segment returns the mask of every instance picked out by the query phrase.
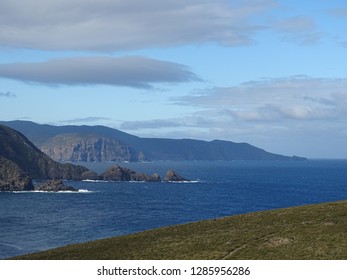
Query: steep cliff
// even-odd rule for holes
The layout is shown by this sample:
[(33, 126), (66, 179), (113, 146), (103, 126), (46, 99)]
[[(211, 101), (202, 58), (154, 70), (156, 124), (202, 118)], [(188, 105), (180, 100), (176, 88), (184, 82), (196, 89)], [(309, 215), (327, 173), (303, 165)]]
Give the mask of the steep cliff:
[(106, 136), (102, 136), (93, 134), (87, 135), (83, 135), (72, 133), (68, 133), (66, 134), (61, 134), (53, 137), (44, 142), (40, 147), (41, 151), (53, 159), (59, 161), (82, 162), (122, 161), (137, 161), (140, 159), (138, 154), (133, 150), (116, 139)]

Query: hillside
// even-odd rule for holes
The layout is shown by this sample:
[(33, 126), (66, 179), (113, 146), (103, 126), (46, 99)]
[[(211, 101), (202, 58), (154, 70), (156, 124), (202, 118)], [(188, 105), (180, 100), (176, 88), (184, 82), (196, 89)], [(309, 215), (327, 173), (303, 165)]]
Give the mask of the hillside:
[(202, 259), (335, 259), (345, 260), (347, 256), (347, 201), (335, 202), (253, 213), (222, 218), (151, 230), (135, 234), (62, 247), (47, 251), (19, 257), (15, 259), (90, 259), (94, 260), (101, 259), (107, 260), (118, 259)]
[[(2, 170), (2, 174), (5, 174), (5, 171), (11, 174), (18, 174), (21, 172), (29, 176), (34, 179), (71, 179), (73, 180), (81, 178), (82, 173), (88, 171), (87, 168), (70, 164), (62, 164), (54, 161), (42, 152), (22, 134), (6, 126), (0, 125), (0, 157), (3, 158)], [(10, 181), (12, 176), (7, 176)]]
[(91, 161), (134, 161), (175, 160), (301, 160), (304, 158), (286, 156), (270, 153), (246, 143), (236, 143), (229, 141), (214, 140), (209, 142), (200, 140), (186, 139), (142, 138), (128, 134), (124, 132), (104, 126), (62, 126), (40, 125), (32, 122), (24, 121), (1, 122), (19, 131), (25, 135), (42, 151), (52, 158), (59, 161), (82, 161), (86, 162)]

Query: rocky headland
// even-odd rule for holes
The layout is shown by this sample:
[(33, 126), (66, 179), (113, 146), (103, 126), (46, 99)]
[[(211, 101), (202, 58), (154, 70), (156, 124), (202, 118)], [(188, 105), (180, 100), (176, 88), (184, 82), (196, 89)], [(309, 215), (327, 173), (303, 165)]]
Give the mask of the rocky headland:
[[(0, 191), (32, 191), (30, 190), (57, 192), (60, 191), (78, 191), (70, 186), (65, 186), (62, 180), (94, 180), (117, 181), (136, 181), (161, 182), (161, 177), (157, 174), (149, 175), (116, 165), (112, 166), (99, 175), (83, 166), (78, 166), (68, 163), (63, 164), (55, 161), (50, 158), (41, 151), (22, 134), (6, 126), (0, 125)], [(169, 170), (164, 178), (164, 181), (189, 181), (186, 179), (173, 170)], [(34, 186), (33, 179), (38, 180), (49, 180), (44, 183)]]
[[(54, 179), (77, 180), (81, 180), (83, 173), (89, 171), (86, 167), (75, 165), (68, 163), (60, 163), (53, 160), (41, 151), (30, 141), (22, 134), (19, 132), (6, 126), (0, 125), (0, 156), (15, 164), (16, 166), (33, 179)], [(14, 166), (7, 163), (3, 168), (8, 168), (10, 173), (13, 167)]]

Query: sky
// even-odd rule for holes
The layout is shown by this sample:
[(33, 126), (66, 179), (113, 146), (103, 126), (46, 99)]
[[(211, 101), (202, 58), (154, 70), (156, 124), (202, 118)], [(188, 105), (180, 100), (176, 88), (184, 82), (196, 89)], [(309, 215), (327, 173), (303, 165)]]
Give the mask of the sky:
[(43, 124), (62, 125), (105, 125), (142, 137), (188, 138), (206, 140), (220, 139), (236, 142), (246, 142), (274, 153), (303, 156), (310, 158), (347, 158), (347, 3), (341, 0), (317, 1), (309, 0), (71, 0), (0, 0), (0, 120), (27, 120)]

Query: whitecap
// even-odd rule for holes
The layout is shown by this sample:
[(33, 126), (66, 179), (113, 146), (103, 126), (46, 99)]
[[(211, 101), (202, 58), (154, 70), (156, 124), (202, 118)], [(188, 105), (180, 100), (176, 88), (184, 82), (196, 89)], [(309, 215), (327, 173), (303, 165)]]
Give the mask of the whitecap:
[(172, 183), (182, 184), (193, 183), (199, 183), (202, 181), (198, 180), (188, 180), (186, 181), (167, 181), (165, 182)]
[(86, 179), (81, 181), (85, 182), (100, 183), (108, 182), (110, 181), (100, 180), (96, 180)]
[(90, 193), (94, 192), (86, 189), (78, 189), (78, 191), (47, 191), (38, 190), (28, 191), (13, 191), (12, 193), (20, 194), (23, 193), (54, 193), (64, 194), (64, 193), (68, 194), (81, 193)]
[(78, 193), (91, 193), (94, 191), (92, 191), (85, 189), (80, 189), (79, 188)]

